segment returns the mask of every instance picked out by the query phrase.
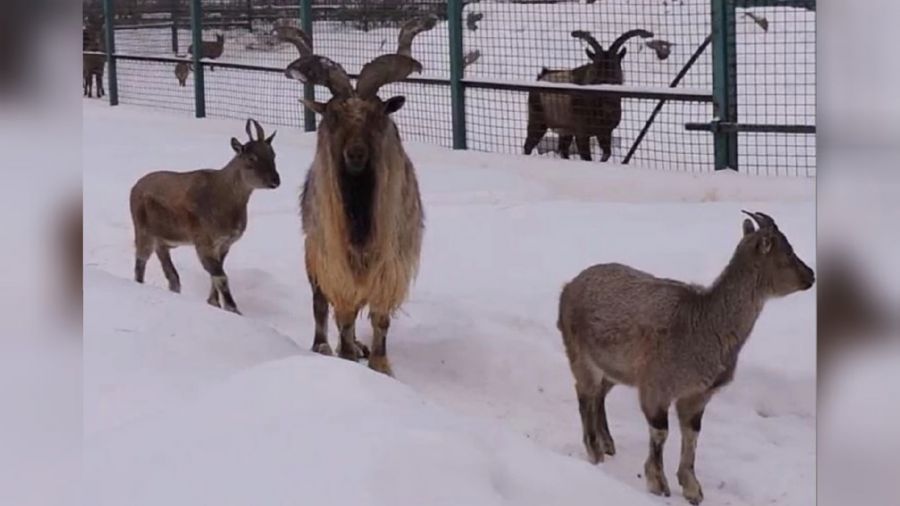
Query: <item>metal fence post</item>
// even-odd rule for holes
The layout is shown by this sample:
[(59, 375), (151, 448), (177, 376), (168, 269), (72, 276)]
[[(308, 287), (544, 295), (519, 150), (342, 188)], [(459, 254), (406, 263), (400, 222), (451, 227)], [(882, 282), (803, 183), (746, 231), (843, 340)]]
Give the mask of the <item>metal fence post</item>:
[[(714, 117), (717, 122), (737, 124), (737, 83), (735, 6), (733, 0), (712, 0), (711, 5), (712, 16), (713, 76)], [(714, 138), (715, 170), (728, 169), (738, 170), (738, 151), (737, 132), (713, 128)]]
[(451, 113), (452, 119), (453, 149), (467, 149), (465, 106), (465, 90), (462, 82), (464, 69), (463, 64), (463, 33), (462, 26), (463, 0), (448, 0), (448, 21), (450, 69)]
[(202, 118), (206, 117), (205, 96), (204, 68), (201, 63), (202, 51), (202, 20), (203, 16), (201, 0), (191, 0), (191, 28), (192, 32), (194, 79), (195, 103), (195, 117)]
[[(313, 25), (312, 0), (300, 0), (300, 13), (301, 29), (312, 38), (313, 36)], [(312, 132), (316, 130), (316, 120), (314, 112), (303, 106), (301, 106), (304, 116), (304, 130), (308, 132)], [(304, 92), (304, 98), (307, 100), (315, 100), (314, 84), (305, 83), (303, 88)], [(315, 42), (312, 43), (315, 47)]]
[(118, 105), (119, 101), (118, 96), (117, 69), (115, 55), (115, 40), (114, 11), (113, 0), (103, 0), (106, 57), (108, 68), (108, 88), (109, 102), (111, 106)]

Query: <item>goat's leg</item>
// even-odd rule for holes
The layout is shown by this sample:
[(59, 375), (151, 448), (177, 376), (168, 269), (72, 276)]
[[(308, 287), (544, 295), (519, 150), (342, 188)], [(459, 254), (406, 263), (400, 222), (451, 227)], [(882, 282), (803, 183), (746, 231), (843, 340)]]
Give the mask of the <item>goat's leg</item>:
[(358, 313), (357, 309), (350, 310), (340, 309), (335, 306), (335, 318), (340, 334), (340, 341), (338, 351), (338, 355), (342, 358), (356, 362), (360, 359), (362, 354), (357, 344), (356, 338), (355, 325)]
[(590, 462), (596, 464), (604, 460), (603, 440), (598, 437), (598, 419), (600, 398), (598, 394), (600, 385), (594, 369), (586, 365), (582, 360), (577, 359), (571, 363), (573, 374), (576, 380), (575, 386), (582, 425), (583, 442)]
[(664, 471), (663, 460), (663, 449), (668, 433), (668, 404), (661, 401), (651, 394), (647, 390), (642, 388), (640, 392), (642, 410), (648, 422), (650, 438), (649, 453), (644, 467), (648, 490), (655, 495), (670, 496), (670, 491)]
[(591, 463), (596, 464), (604, 460), (604, 452), (600, 439), (598, 439), (597, 428), (598, 400), (596, 394), (592, 392), (587, 392), (579, 391), (576, 385), (576, 389), (578, 397), (579, 411), (581, 417), (583, 432), (583, 442), (590, 461)]
[(390, 316), (386, 313), (373, 311), (370, 316), (373, 332), (372, 348), (369, 357), (369, 367), (374, 370), (380, 372), (389, 376), (393, 376), (392, 369), (388, 360), (386, 352), (386, 338), (390, 323)]
[(592, 160), (590, 148), (590, 136), (584, 135), (576, 135), (575, 140), (576, 146), (580, 156), (582, 160), (586, 161), (590, 161)]
[(569, 158), (569, 151), (573, 138), (572, 134), (560, 134), (558, 141), (558, 147), (557, 151), (562, 158), (567, 159)]
[(135, 237), (135, 253), (134, 276), (136, 282), (144, 284), (144, 280), (147, 261), (152, 253), (154, 248), (154, 239), (146, 233), (136, 232)]
[(677, 473), (679, 483), (682, 487), (684, 496), (691, 504), (698, 505), (703, 499), (702, 489), (696, 477), (694, 467), (696, 446), (701, 426), (701, 422), (705, 407), (711, 397), (711, 392), (679, 399), (676, 403), (676, 408), (679, 420), (682, 437), (681, 458)]
[(161, 244), (157, 244), (155, 250), (157, 256), (161, 264), (163, 271), (168, 282), (170, 291), (177, 293), (180, 293), (181, 288), (179, 275), (171, 259), (170, 252), (170, 248)]
[(615, 445), (609, 429), (605, 407), (605, 398), (615, 383), (604, 377), (601, 381), (597, 398), (597, 432), (603, 443), (603, 447), (606, 454), (611, 456), (615, 454)]
[(548, 128), (545, 120), (543, 108), (538, 94), (534, 93), (529, 93), (528, 100), (528, 113), (527, 134), (524, 146), (524, 154), (530, 155), (533, 150), (544, 136)]
[(313, 310), (315, 322), (315, 331), (314, 340), (311, 351), (330, 356), (334, 354), (327, 340), (329, 306), (326, 298), (321, 289), (310, 276), (309, 280), (313, 294)]
[(97, 87), (97, 94), (98, 98), (105, 96), (105, 89), (103, 83), (103, 77), (102, 73), (98, 73), (97, 75), (96, 73)]
[(612, 150), (612, 130), (603, 130), (602, 132), (597, 134), (596, 136), (598, 144), (601, 149), (603, 153), (600, 161), (607, 162), (611, 156)]
[[(213, 248), (207, 246), (197, 245), (197, 252), (204, 269), (210, 274), (213, 287), (221, 298), (223, 309), (237, 314), (241, 314), (236, 305), (229, 288), (228, 280), (223, 268), (224, 255), (218, 255)], [(211, 300), (207, 300), (210, 304), (215, 305)]]
[(547, 126), (544, 124), (536, 124), (530, 121), (528, 125), (527, 135), (524, 147), (524, 154), (530, 155), (534, 149), (538, 144), (545, 134), (547, 130)]
[(85, 73), (83, 73), (83, 96), (88, 97), (89, 97), (89, 76)]

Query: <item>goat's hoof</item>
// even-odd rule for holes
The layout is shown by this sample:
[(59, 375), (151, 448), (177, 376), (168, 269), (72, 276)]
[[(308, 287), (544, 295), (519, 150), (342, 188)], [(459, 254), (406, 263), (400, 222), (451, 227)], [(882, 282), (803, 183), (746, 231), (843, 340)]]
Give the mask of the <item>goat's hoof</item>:
[(318, 343), (313, 345), (312, 350), (313, 352), (328, 356), (333, 356), (334, 354), (333, 350), (327, 342)]
[(704, 498), (702, 489), (693, 472), (680, 469), (678, 472), (678, 479), (679, 483), (682, 487), (683, 495), (686, 500), (695, 506), (700, 504)]
[(207, 303), (212, 306), (217, 308), (221, 308), (220, 301), (219, 303), (218, 297), (213, 298), (213, 297), (207, 299)]
[(615, 445), (612, 439), (611, 439), (604, 441), (604, 448), (606, 455), (613, 456), (616, 454)]
[(339, 345), (338, 352), (338, 356), (343, 359), (348, 360), (355, 362), (359, 362), (359, 350), (354, 346), (348, 349), (344, 345)]
[(236, 306), (225, 306), (224, 309), (229, 312), (233, 313), (237, 315), (241, 315), (242, 317), (242, 314), (238, 309)]
[(359, 341), (356, 341), (356, 345), (358, 350), (358, 354), (360, 358), (366, 359), (370, 357), (370, 351), (368, 347)]
[(663, 473), (662, 469), (645, 468), (645, 472), (647, 483), (647, 487), (649, 492), (655, 495), (669, 497), (671, 494), (669, 486)]
[(392, 369), (388, 360), (386, 356), (373, 356), (369, 358), (369, 368), (375, 371), (379, 372), (388, 376), (393, 377)]
[(597, 444), (592, 444), (584, 437), (584, 443), (588, 458), (589, 462), (595, 465), (604, 462), (604, 452), (602, 448)]

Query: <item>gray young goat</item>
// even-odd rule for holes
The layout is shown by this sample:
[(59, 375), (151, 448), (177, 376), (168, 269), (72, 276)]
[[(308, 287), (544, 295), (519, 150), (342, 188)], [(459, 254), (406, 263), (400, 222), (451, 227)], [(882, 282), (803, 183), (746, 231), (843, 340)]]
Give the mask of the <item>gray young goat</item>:
[(616, 451), (609, 429), (605, 409), (605, 397), (616, 383), (638, 387), (641, 408), (650, 426), (650, 451), (644, 467), (648, 488), (653, 494), (669, 496), (670, 491), (663, 469), (662, 453), (668, 430), (668, 408), (675, 403), (682, 435), (681, 459), (677, 474), (685, 499), (698, 505), (704, 497), (694, 471), (694, 455), (705, 406), (715, 392), (732, 380), (738, 356), (767, 300), (811, 288), (814, 282), (814, 273), (795, 253), (791, 245), (770, 216), (757, 212), (747, 214), (757, 223), (757, 230), (749, 219), (743, 222), (743, 235), (730, 261), (716, 281), (708, 288), (657, 277), (621, 264), (600, 264), (586, 269), (564, 287), (560, 299), (558, 326), (561, 332), (574, 377), (583, 428), (583, 441), (590, 458), (595, 464)]

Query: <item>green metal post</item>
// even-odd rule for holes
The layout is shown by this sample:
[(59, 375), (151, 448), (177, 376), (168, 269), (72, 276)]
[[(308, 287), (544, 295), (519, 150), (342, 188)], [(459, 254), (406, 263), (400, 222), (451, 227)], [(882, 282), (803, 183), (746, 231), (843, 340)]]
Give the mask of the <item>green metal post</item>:
[(191, 0), (191, 21), (193, 52), (194, 81), (195, 101), (195, 116), (203, 119), (206, 115), (204, 69), (201, 63), (202, 51), (202, 20), (203, 16), (201, 0)]
[[(312, 38), (313, 36), (312, 0), (300, 0), (300, 15), (301, 26), (302, 30)], [(316, 120), (314, 112), (305, 107), (302, 107), (304, 115), (304, 130), (308, 132), (312, 132), (316, 130)], [(306, 83), (304, 86), (304, 98), (307, 100), (315, 100), (314, 84)]]
[[(736, 54), (736, 29), (734, 0), (711, 0), (712, 14), (713, 77), (714, 117), (717, 122), (737, 123), (737, 77)], [(736, 131), (729, 132), (714, 129), (715, 170), (729, 169), (738, 170), (738, 136)]]
[(462, 28), (463, 0), (448, 0), (448, 21), (450, 68), (451, 114), (452, 121), (453, 149), (467, 149), (465, 110), (465, 90), (462, 82), (464, 70), (463, 65), (463, 32)]
[(114, 11), (113, 0), (103, 0), (106, 57), (108, 68), (108, 93), (110, 105), (113, 106), (118, 105), (117, 69), (115, 55), (115, 42)]

